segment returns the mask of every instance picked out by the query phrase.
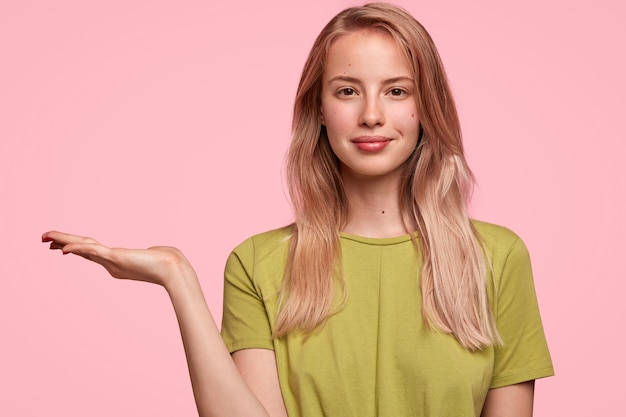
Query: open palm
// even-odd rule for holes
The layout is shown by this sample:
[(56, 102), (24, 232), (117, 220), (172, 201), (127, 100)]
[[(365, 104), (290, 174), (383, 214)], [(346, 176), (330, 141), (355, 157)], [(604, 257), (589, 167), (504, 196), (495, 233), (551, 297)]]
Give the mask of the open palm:
[(42, 242), (50, 242), (50, 249), (60, 250), (65, 254), (75, 254), (101, 265), (115, 278), (143, 281), (154, 283), (167, 287), (171, 278), (192, 268), (181, 251), (176, 248), (167, 246), (157, 246), (146, 249), (136, 249), (114, 248), (108, 247), (91, 238), (54, 231), (49, 231), (42, 235)]

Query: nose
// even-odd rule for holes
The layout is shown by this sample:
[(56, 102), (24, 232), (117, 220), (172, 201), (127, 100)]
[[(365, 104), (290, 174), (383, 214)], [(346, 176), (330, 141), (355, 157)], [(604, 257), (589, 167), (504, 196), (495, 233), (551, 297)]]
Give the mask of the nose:
[(385, 122), (384, 117), (384, 113), (383, 109), (378, 97), (373, 97), (364, 101), (362, 110), (360, 115), (359, 122), (360, 126), (366, 126), (372, 128), (378, 126), (382, 126)]

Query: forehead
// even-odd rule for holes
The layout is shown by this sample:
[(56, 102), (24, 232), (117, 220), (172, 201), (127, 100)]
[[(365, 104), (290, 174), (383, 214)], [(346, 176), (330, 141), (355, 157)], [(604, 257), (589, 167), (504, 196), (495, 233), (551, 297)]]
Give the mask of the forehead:
[(324, 61), (324, 79), (339, 76), (348, 76), (357, 78), (383, 76), (391, 78), (402, 76), (411, 77), (411, 72), (405, 55), (392, 36), (384, 31), (371, 29), (354, 31), (339, 37), (332, 42)]

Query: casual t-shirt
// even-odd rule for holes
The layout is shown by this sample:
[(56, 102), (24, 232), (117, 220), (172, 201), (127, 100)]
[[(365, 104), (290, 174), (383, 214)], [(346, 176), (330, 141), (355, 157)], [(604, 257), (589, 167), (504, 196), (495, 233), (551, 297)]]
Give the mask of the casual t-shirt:
[(347, 300), (343, 308), (329, 318), (325, 325), (309, 335), (293, 332), (282, 338), (272, 339), (272, 332), (277, 314), (277, 301), (282, 282), (288, 249), (289, 227), (252, 236), (233, 251), (226, 265), (222, 335), (230, 352), (248, 348), (267, 348), (275, 351), (281, 389), (289, 417), (369, 417), (442, 416), (451, 417), (480, 416), (487, 390), (552, 375), (553, 370), (539, 314), (528, 253), (522, 241), (511, 230), (481, 222), (474, 223), (487, 249), (489, 261), (488, 291), (491, 305), (504, 346), (470, 352), (463, 348), (453, 336), (426, 327), (422, 318), (419, 279), (421, 259), (409, 235), (393, 238), (369, 238), (341, 234), (342, 264), (346, 282)]

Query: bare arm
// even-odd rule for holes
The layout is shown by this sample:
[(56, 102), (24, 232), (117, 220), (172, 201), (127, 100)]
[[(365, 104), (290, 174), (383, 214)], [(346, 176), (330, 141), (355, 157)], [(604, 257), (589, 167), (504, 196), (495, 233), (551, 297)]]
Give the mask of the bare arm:
[[(188, 261), (179, 250), (169, 247), (156, 247), (140, 250), (109, 248), (92, 239), (53, 231), (43, 234), (42, 241), (51, 242), (50, 249), (61, 249), (64, 254), (72, 253), (102, 265), (113, 277), (144, 281), (162, 285), (170, 296), (178, 321), (186, 355), (196, 403), (200, 417), (217, 416), (270, 416), (246, 382), (247, 377), (240, 372), (224, 344), (204, 298), (197, 276)], [(275, 368), (275, 359), (273, 359), (274, 373), (268, 375), (254, 374), (251, 381), (261, 380), (270, 381), (274, 378), (277, 387), (278, 383)], [(259, 367), (260, 372), (268, 372), (268, 364)], [(249, 368), (243, 367), (244, 374), (249, 373)], [(277, 417), (287, 416), (278, 412)]]
[(269, 415), (247, 385), (235, 365), (223, 342), (216, 325), (206, 303), (195, 273), (191, 273), (176, 285), (170, 285), (167, 289), (175, 310), (181, 333), (197, 408), (200, 416), (265, 416)]
[(232, 355), (234, 361), (245, 381), (272, 417), (287, 417), (287, 413), (285, 407), (279, 383), (276, 360), (275, 354), (273, 350), (263, 349), (245, 349), (234, 352)]
[(482, 410), (481, 417), (532, 417), (533, 413), (534, 385), (535, 380), (489, 390)]

